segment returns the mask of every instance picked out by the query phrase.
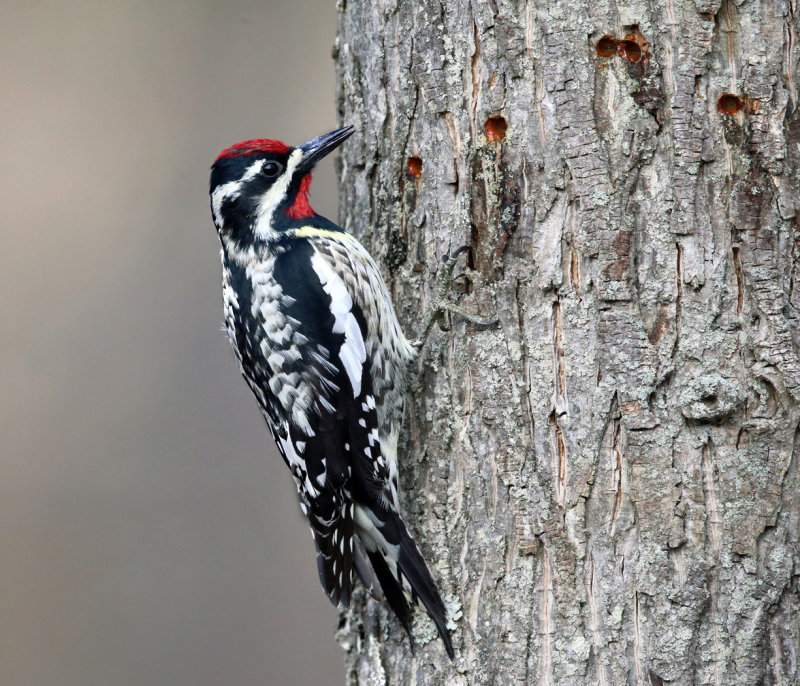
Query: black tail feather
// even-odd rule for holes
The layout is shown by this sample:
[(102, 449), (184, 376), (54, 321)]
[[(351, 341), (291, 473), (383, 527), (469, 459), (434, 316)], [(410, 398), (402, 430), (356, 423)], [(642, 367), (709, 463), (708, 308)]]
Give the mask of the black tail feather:
[(415, 593), (422, 602), (431, 618), (434, 622), (450, 659), (454, 659), (454, 653), (451, 636), (447, 626), (446, 608), (442, 599), (426, 565), (413, 540), (398, 517), (401, 529), (402, 541), (400, 549), (399, 568), (408, 580)]
[(368, 553), (371, 563), (389, 604), (402, 623), (413, 643), (411, 632), (411, 611), (403, 591), (402, 576), (406, 579), (413, 593), (413, 598), (421, 600), (431, 618), (434, 622), (450, 659), (455, 659), (451, 636), (447, 626), (446, 610), (442, 599), (423, 558), (401, 519), (393, 508), (378, 507), (374, 510), (382, 523), (381, 532), (388, 542), (398, 546), (397, 570), (399, 578), (395, 578), (390, 566), (379, 551)]
[(412, 618), (412, 612), (406, 600), (401, 584), (392, 574), (385, 560), (380, 552), (376, 551), (367, 553), (386, 600), (408, 635), (413, 655), (415, 648), (411, 624)]

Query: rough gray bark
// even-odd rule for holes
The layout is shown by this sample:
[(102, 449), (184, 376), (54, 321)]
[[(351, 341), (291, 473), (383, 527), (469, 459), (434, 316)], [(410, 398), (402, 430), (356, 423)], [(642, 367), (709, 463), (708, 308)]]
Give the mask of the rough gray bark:
[(528, 0), (341, 2), (336, 54), (342, 119), (360, 131), (346, 147), (341, 170), (343, 222), (379, 258), (409, 336), (432, 298), (443, 256), (465, 243), (475, 254), (459, 302), (477, 313), (497, 312), (502, 324), (487, 332), (454, 320), (450, 334), (435, 333), (422, 356), (419, 387), (410, 399), (401, 451), (403, 503), (413, 532), (456, 616), (457, 660), (450, 664), (424, 612), (417, 611), (418, 652), (413, 659), (399, 625), (381, 605), (362, 597), (343, 620), (349, 684), (800, 684), (800, 389), (798, 293), (800, 129), (798, 25), (792, 1), (633, 0), (629, 2)]

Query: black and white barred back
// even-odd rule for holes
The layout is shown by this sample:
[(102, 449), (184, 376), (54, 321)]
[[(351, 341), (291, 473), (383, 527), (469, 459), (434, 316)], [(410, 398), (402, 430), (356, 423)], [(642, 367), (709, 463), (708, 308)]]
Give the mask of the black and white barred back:
[[(334, 604), (348, 605), (355, 572), (376, 596), (381, 592), (411, 637), (411, 604), (421, 599), (437, 627), (451, 658), (453, 654), (444, 605), (425, 563), (398, 513), (397, 441), (403, 413), (407, 369), (417, 352), (402, 333), (387, 289), (375, 262), (357, 240), (314, 212), (295, 210), (304, 182), (290, 178), (303, 159), (297, 147), (281, 153), (288, 199), (269, 198), (280, 177), (255, 197), (249, 240), (236, 222), (226, 223), (245, 203), (248, 182), (262, 155), (248, 153), (244, 165), (235, 154), (240, 176), (216, 183), (212, 172), (212, 208), (222, 244), (223, 296), (226, 328), (244, 376), (264, 414), (282, 456), (294, 477), (302, 510), (309, 521), (316, 546), (320, 581)], [(264, 204), (273, 203), (265, 223)], [(263, 159), (274, 159), (277, 154), (271, 150)]]

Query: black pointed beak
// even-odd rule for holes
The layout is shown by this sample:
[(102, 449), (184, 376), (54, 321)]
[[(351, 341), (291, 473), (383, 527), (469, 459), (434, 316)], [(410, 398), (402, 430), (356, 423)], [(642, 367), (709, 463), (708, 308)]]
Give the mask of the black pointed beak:
[(355, 132), (355, 127), (351, 126), (346, 127), (329, 132), (297, 147), (303, 151), (303, 157), (298, 166), (298, 170), (305, 172), (311, 171), (318, 161), (330, 153)]

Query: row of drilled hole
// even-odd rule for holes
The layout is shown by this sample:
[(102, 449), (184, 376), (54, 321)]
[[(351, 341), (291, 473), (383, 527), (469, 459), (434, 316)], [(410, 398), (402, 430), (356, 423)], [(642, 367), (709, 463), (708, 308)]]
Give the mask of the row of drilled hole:
[[(642, 50), (637, 42), (629, 38), (618, 40), (613, 35), (605, 35), (595, 44), (597, 55), (603, 58), (611, 58), (617, 55), (632, 62), (639, 62), (642, 58)], [(730, 115), (736, 114), (748, 106), (748, 113), (757, 111), (758, 105), (755, 100), (751, 106), (741, 96), (731, 93), (722, 93), (717, 102), (717, 110), (722, 113)]]
[[(604, 58), (612, 57), (618, 53), (621, 57), (637, 63), (641, 58), (641, 50), (638, 44), (632, 40), (617, 41), (613, 36), (606, 35), (601, 38), (596, 45), (597, 54)], [(488, 140), (492, 142), (500, 141), (505, 137), (508, 126), (507, 120), (502, 115), (496, 115), (488, 118), (484, 126), (484, 130)], [(719, 98), (717, 104), (718, 112), (733, 115), (744, 109), (746, 102), (742, 97), (731, 93), (722, 93)], [(410, 156), (407, 160), (407, 175), (411, 178), (420, 178), (422, 171), (422, 159), (417, 156)], [(748, 107), (748, 111), (757, 111), (757, 105), (753, 108)]]
[[(500, 141), (505, 137), (508, 126), (507, 120), (502, 115), (496, 115), (488, 118), (484, 126), (484, 131), (488, 140), (492, 142)], [(407, 158), (406, 173), (409, 178), (420, 178), (422, 171), (422, 159), (417, 156), (411, 156)]]

